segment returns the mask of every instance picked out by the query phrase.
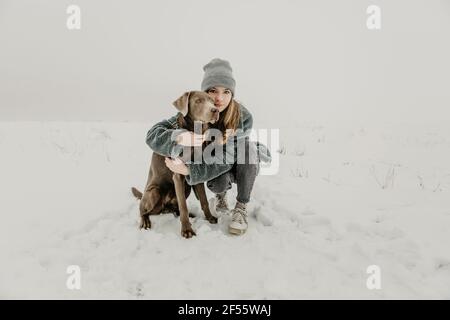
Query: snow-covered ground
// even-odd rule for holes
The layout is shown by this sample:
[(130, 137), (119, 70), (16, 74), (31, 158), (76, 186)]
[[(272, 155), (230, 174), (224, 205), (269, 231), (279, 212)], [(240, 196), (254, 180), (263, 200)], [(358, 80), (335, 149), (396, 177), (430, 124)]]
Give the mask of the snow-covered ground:
[[(248, 233), (239, 237), (227, 234), (228, 216), (220, 216), (218, 225), (211, 225), (203, 217), (199, 204), (192, 195), (188, 200), (189, 210), (198, 216), (191, 219), (198, 236), (188, 240), (181, 238), (179, 220), (170, 214), (152, 216), (153, 230), (138, 231), (138, 203), (129, 190), (132, 185), (142, 189), (146, 181), (151, 153), (145, 142), (145, 136), (152, 123), (52, 122), (2, 122), (0, 126), (0, 251), (0, 298), (118, 299), (305, 299), (316, 298), (407, 299), (450, 298), (450, 127), (439, 126), (404, 125), (365, 126), (323, 126), (303, 123), (280, 129), (280, 166), (277, 176), (258, 176), (249, 208), (250, 216)], [(381, 269), (381, 290), (369, 290), (366, 285), (367, 267), (375, 264)], [(69, 290), (66, 285), (68, 265), (79, 265), (81, 272), (81, 290)], [(227, 199), (234, 206), (236, 185)]]

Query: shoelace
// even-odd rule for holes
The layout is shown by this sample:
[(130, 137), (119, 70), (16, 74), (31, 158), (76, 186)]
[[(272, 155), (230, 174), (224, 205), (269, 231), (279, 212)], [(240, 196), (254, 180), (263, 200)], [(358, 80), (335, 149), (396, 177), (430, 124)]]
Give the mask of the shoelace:
[(237, 222), (241, 224), (244, 222), (247, 223), (247, 215), (246, 211), (240, 208), (234, 208), (233, 211), (232, 220), (233, 222)]

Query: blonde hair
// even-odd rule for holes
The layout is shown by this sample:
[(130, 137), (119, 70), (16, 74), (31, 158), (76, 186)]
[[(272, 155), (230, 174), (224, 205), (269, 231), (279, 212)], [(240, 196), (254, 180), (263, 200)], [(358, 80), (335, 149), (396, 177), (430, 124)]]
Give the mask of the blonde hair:
[(240, 117), (240, 105), (233, 97), (228, 106), (224, 111), (220, 113), (218, 122), (213, 126), (218, 129), (222, 132), (224, 144), (228, 139), (228, 138), (236, 132), (239, 123)]

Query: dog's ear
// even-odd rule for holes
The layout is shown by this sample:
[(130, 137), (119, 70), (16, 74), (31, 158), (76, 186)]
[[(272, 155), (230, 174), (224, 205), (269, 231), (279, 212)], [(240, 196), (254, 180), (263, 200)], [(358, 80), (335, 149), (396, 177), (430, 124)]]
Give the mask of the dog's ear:
[(173, 104), (185, 117), (188, 113), (188, 111), (189, 97), (191, 92), (185, 92), (184, 94), (175, 101), (174, 100)]

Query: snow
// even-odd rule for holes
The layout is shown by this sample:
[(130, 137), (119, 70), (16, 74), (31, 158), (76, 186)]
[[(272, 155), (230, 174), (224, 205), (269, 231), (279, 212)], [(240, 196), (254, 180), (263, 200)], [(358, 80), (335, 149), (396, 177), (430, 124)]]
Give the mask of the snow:
[[(0, 298), (51, 299), (332, 299), (450, 299), (450, 287), (450, 130), (447, 126), (401, 124), (336, 126), (305, 123), (280, 128), (279, 171), (275, 176), (258, 176), (249, 206), (249, 230), (242, 236), (232, 236), (226, 231), (230, 216), (221, 215), (217, 225), (211, 225), (204, 218), (198, 202), (192, 195), (187, 203), (195, 218), (191, 218), (197, 236), (188, 240), (181, 237), (179, 219), (170, 214), (151, 217), (153, 228), (149, 231), (138, 230), (138, 202), (129, 191), (132, 185), (142, 190), (147, 178), (151, 151), (145, 143), (145, 134), (156, 119), (147, 123), (131, 122), (0, 122), (0, 210), (2, 218), (0, 229), (1, 270), (0, 277)], [(81, 270), (81, 290), (69, 290), (65, 284), (69, 276), (66, 272), (69, 265), (79, 265)], [(369, 290), (366, 285), (369, 275), (366, 271), (370, 265), (379, 265), (381, 272), (381, 290)], [(234, 205), (236, 185), (228, 195), (229, 204)], [(208, 190), (208, 197), (213, 205), (213, 194)]]

